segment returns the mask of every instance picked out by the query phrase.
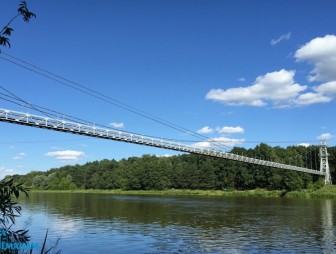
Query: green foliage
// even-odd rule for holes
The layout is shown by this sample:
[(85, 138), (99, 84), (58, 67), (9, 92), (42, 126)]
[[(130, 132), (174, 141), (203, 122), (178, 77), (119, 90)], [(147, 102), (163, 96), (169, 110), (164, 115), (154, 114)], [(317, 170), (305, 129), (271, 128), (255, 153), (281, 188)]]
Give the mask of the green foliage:
[[(288, 190), (292, 191), (305, 189), (316, 190), (323, 186), (323, 180), (310, 174), (266, 167), (216, 158), (190, 154), (170, 157), (161, 157), (145, 155), (140, 158), (134, 157), (123, 159), (118, 162), (114, 160), (106, 160), (90, 162), (83, 165), (66, 166), (56, 169), (52, 169), (46, 172), (32, 172), (24, 176), (13, 176), (16, 182), (35, 189), (52, 190), (92, 189), (155, 190), (179, 189), (200, 190), (226, 190), (230, 189), (245, 190), (260, 188), (270, 190)], [(271, 147), (265, 144), (261, 144), (253, 149), (235, 148), (231, 152), (238, 154), (292, 164), (299, 166), (306, 166), (306, 164), (315, 166), (319, 163), (313, 162), (317, 155), (307, 153), (311, 148), (292, 146), (287, 148)], [(335, 176), (336, 154), (336, 149), (331, 146), (331, 160), (329, 160), (332, 176)], [(307, 158), (298, 157), (302, 154), (307, 154)]]
[(69, 175), (65, 176), (67, 177), (62, 177), (60, 183), (57, 185), (55, 185), (54, 189), (65, 190), (72, 190), (76, 189), (76, 188), (75, 184), (72, 181), (72, 177)]
[(20, 5), (19, 3), (18, 13), (21, 14), (22, 17), (25, 22), (29, 22), (32, 17), (36, 18), (36, 15), (32, 12), (29, 11), (27, 5), (28, 4), (24, 1), (21, 1)]
[(7, 47), (5, 46), (11, 47), (10, 40), (10, 35), (11, 37), (13, 30), (14, 32), (13, 28), (10, 27), (11, 23), (17, 18), (21, 16), (24, 22), (29, 22), (31, 18), (35, 18), (36, 16), (34, 13), (29, 11), (26, 1), (21, 1), (17, 10), (18, 13), (13, 17), (10, 20), (3, 28), (0, 32), (0, 46)]
[(198, 188), (201, 189), (214, 189), (216, 181), (216, 177), (214, 171), (215, 171), (214, 167), (210, 161), (209, 160), (205, 160), (200, 163), (198, 167), (199, 173), (199, 184)]
[(330, 198), (336, 198), (336, 186), (334, 185), (328, 185), (326, 186), (325, 186), (312, 193), (311, 194), (312, 197), (321, 198), (319, 197)]
[(71, 175), (67, 175), (62, 177), (59, 173), (55, 172), (54, 172), (47, 175), (43, 175), (43, 174), (35, 176), (32, 181), (32, 187), (36, 189), (49, 190), (72, 190), (76, 189), (76, 185), (73, 183)]
[(297, 172), (290, 171), (286, 171), (284, 177), (284, 181), (285, 189), (290, 190), (288, 191), (299, 190), (303, 189), (304, 185), (304, 182), (301, 177), (300, 178)]
[[(21, 215), (21, 206), (19, 206), (17, 202), (12, 201), (12, 197), (15, 196), (17, 199), (22, 191), (27, 197), (28, 195), (27, 190), (21, 186), (23, 184), (15, 184), (13, 179), (5, 180), (0, 181), (0, 228), (2, 233), (4, 232), (4, 235), (6, 235), (6, 242), (14, 244), (14, 243), (18, 244), (27, 243), (30, 238), (27, 230), (13, 230), (12, 227), (15, 223), (15, 218)], [(18, 250), (6, 250), (6, 253), (16, 253)], [(4, 253), (3, 252), (0, 247), (0, 253)], [(3, 235), (1, 233), (0, 238)]]
[[(23, 187), (22, 183), (19, 184), (14, 182), (13, 178), (10, 179), (5, 179), (0, 181), (0, 227), (1, 235), (0, 233), (1, 242), (15, 246), (20, 246), (20, 244), (26, 244), (30, 241), (30, 237), (28, 234), (28, 230), (21, 230), (23, 229), (15, 230), (13, 229), (17, 218), (21, 215), (21, 206), (19, 206), (17, 202), (13, 201), (13, 198), (19, 199), (20, 193), (24, 193), (28, 198), (28, 189)], [(45, 239), (40, 253), (43, 254), (51, 253), (52, 250), (56, 254), (60, 254), (61, 250), (56, 250), (58, 240), (55, 245), (47, 249), (46, 246), (47, 232), (45, 236)], [(25, 251), (13, 248), (14, 249), (3, 249), (0, 245), (0, 253), (12, 254), (23, 253), (32, 253), (33, 249)]]
[(38, 188), (45, 189), (47, 188), (47, 177), (44, 175), (38, 175), (34, 177), (33, 180), (33, 185)]
[(309, 182), (307, 186), (307, 189), (315, 191), (320, 189), (324, 187), (324, 179), (320, 178), (318, 180), (313, 183), (314, 182)]

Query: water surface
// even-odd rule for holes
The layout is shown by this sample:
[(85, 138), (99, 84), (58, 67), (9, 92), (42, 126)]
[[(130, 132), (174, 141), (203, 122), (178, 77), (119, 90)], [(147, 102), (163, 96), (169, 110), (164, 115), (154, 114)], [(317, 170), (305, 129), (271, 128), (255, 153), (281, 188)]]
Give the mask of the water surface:
[(20, 200), (23, 210), (23, 215), (19, 220), (19, 224), (22, 228), (26, 223), (32, 237), (32, 242), (42, 243), (46, 230), (49, 229), (49, 246), (60, 236), (59, 247), (63, 253), (215, 253), (336, 253), (336, 232), (334, 224), (336, 217), (334, 210), (336, 206), (335, 200), (296, 199), (274, 198), (194, 197), (129, 196), (125, 195), (93, 194), (81, 193), (31, 193), (29, 200)]

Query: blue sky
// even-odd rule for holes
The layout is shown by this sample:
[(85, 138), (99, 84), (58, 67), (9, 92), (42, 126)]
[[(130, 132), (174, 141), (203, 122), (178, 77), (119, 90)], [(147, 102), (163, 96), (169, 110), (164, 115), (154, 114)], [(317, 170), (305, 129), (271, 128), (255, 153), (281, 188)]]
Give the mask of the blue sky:
[[(161, 0), (77, 1), (28, 1), (29, 6), (38, 16), (28, 24), (17, 19), (13, 24), (14, 32), (11, 39), (12, 47), (1, 49), (6, 53), (26, 61), (158, 117), (213, 139), (249, 148), (261, 142), (277, 145), (317, 144), (319, 137), (328, 138), (328, 145), (335, 146), (336, 62), (335, 1), (201, 1), (193, 0), (165, 1)], [(34, 170), (47, 170), (53, 167), (104, 159), (118, 159), (145, 154), (168, 155), (177, 153), (165, 150), (25, 127), (0, 122), (1, 137), (0, 146), (0, 176), (17, 173), (21, 174)], [(0, 59), (0, 84), (26, 101), (70, 115), (108, 126), (114, 123), (122, 130), (161, 137), (190, 140), (198, 146), (209, 147), (209, 143), (149, 120), (87, 95)], [(19, 1), (3, 0), (1, 4), (0, 26), (4, 26), (15, 13)], [(33, 111), (1, 101), (0, 107), (32, 113)]]

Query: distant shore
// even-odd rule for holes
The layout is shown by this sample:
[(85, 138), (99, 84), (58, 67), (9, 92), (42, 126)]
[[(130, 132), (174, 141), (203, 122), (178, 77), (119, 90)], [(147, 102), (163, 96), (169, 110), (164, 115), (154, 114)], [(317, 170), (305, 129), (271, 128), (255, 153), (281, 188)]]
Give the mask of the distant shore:
[(179, 196), (196, 196), (239, 197), (275, 197), (298, 198), (336, 198), (336, 185), (332, 185), (330, 186), (326, 186), (320, 189), (315, 191), (311, 190), (293, 191), (279, 190), (267, 190), (263, 189), (247, 190), (185, 190), (178, 189), (160, 190), (120, 190), (122, 189), (104, 190), (89, 189), (83, 190), (84, 189), (68, 190), (31, 190), (31, 192), (39, 192), (62, 193), (86, 193), (101, 194), (124, 195), (144, 195)]

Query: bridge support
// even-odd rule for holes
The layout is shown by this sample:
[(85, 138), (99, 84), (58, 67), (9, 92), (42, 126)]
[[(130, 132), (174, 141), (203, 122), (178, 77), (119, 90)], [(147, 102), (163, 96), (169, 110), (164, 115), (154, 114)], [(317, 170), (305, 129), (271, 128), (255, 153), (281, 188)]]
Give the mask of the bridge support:
[(321, 140), (320, 145), (319, 155), (320, 157), (320, 171), (325, 173), (325, 185), (329, 185), (332, 184), (330, 172), (328, 160), (327, 144), (326, 140)]
[(104, 139), (119, 141), (136, 144), (149, 146), (196, 154), (202, 154), (208, 156), (243, 162), (258, 165), (290, 170), (325, 176), (328, 171), (328, 177), (326, 177), (326, 182), (331, 183), (330, 175), (329, 173), (328, 156), (326, 148), (326, 141), (320, 152), (323, 163), (321, 161), (321, 169), (319, 170), (290, 165), (242, 156), (218, 150), (205, 148), (201, 148), (195, 145), (186, 145), (166, 139), (161, 139), (150, 136), (140, 135), (133, 133), (110, 129), (111, 128), (101, 128), (94, 125), (88, 125), (78, 122), (74, 122), (24, 113), (0, 108), (0, 121), (11, 123), (57, 131), (70, 133)]

